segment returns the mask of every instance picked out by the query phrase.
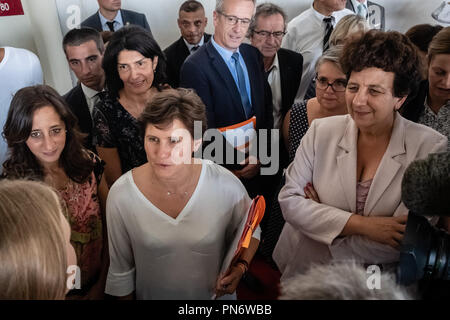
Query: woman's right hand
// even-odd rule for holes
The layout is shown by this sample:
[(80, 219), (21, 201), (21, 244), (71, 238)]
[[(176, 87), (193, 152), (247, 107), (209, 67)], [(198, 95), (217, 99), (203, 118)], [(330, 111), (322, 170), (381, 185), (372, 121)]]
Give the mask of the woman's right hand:
[(385, 244), (398, 249), (400, 245), (403, 238), (406, 227), (407, 217), (409, 216), (405, 215), (404, 216), (392, 217), (361, 217), (362, 226), (361, 230), (363, 235), (374, 241)]

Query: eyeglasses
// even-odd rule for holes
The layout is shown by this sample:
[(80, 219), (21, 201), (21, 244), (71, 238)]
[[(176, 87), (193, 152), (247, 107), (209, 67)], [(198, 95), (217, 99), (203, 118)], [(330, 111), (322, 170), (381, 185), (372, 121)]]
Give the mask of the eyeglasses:
[(273, 32), (265, 31), (266, 30), (256, 31), (256, 30), (253, 32), (260, 36), (267, 38), (268, 38), (271, 36), (272, 36), (277, 39), (282, 39), (286, 32), (282, 31), (277, 31)]
[(326, 90), (330, 85), (334, 92), (341, 92), (345, 91), (347, 83), (347, 81), (343, 79), (337, 79), (331, 83), (329, 83), (327, 78), (325, 77), (316, 77), (316, 85), (317, 89)]
[(251, 19), (245, 18), (239, 18), (235, 16), (231, 15), (224, 14), (224, 13), (220, 11), (215, 11), (226, 18), (225, 19), (225, 20), (228, 25), (236, 25), (238, 22), (239, 21), (243, 27), (248, 27), (251, 22)]

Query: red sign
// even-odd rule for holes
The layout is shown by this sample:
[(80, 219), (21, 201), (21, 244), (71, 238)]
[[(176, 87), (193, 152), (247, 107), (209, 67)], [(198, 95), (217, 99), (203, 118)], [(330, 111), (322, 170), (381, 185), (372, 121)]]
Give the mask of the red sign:
[(0, 0), (0, 17), (3, 16), (23, 15), (24, 13), (23, 8), (21, 2), (21, 0)]

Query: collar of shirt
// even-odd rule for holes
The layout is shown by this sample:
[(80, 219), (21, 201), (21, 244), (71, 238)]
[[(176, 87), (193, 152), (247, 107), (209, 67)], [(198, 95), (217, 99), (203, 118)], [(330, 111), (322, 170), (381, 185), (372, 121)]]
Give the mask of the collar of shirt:
[(91, 115), (92, 115), (93, 109), (95, 104), (98, 100), (98, 96), (97, 98), (96, 96), (99, 92), (88, 87), (81, 83), (81, 87), (84, 95), (86, 99), (87, 104)]
[(268, 71), (269, 75), (273, 72), (271, 71), (279, 70), (279, 67), (278, 54), (276, 54), (273, 61), (271, 66), (270, 67)]
[[(114, 25), (114, 30), (117, 30), (124, 26), (123, 19), (122, 20), (121, 10), (119, 10), (116, 16), (113, 20), (115, 22)], [(107, 26), (106, 22), (109, 22), (109, 20), (104, 17), (101, 13), (102, 12), (98, 11), (103, 31), (110, 31), (109, 27)]]
[(331, 20), (333, 27), (336, 25), (336, 21), (335, 12), (337, 11), (333, 12), (330, 16), (327, 16), (323, 15), (314, 9), (313, 4), (311, 4), (311, 7), (315, 17), (322, 23), (324, 18), (329, 18), (329, 17), (333, 18)]
[[(238, 84), (237, 73), (236, 68), (232, 58), (233, 51), (226, 49), (222, 47), (214, 41), (214, 36), (211, 36), (210, 41), (211, 43), (218, 52), (224, 61), (232, 75), (235, 82), (239, 88)], [(247, 68), (244, 60), (238, 49), (234, 51), (239, 53), (239, 62), (244, 72), (245, 83), (246, 87), (249, 97), (250, 103), (252, 103), (251, 94), (250, 82)]]
[[(226, 63), (231, 62), (232, 58), (231, 58), (234, 52), (230, 50), (224, 48), (215, 42), (214, 37), (213, 35), (210, 40), (215, 49), (217, 50), (220, 55), (224, 60)], [(240, 57), (241, 57), (239, 50), (239, 48), (235, 51), (238, 52)]]
[(445, 114), (445, 116), (447, 116), (447, 112), (450, 112), (450, 100), (447, 100), (447, 101), (439, 110), (437, 114), (434, 112), (428, 104), (427, 99), (428, 101), (428, 95), (425, 99), (424, 104), (424, 112), (421, 114), (423, 115), (426, 113), (434, 117), (435, 118), (440, 117)]
[(186, 41), (187, 40), (183, 38), (183, 40), (187, 47), (190, 53), (192, 53), (192, 48), (196, 46), (200, 46), (201, 47), (204, 43), (204, 35), (199, 42), (200, 43), (198, 43), (194, 45), (191, 44)]
[(360, 2), (356, 0), (350, 0), (352, 3), (353, 7), (355, 10), (356, 13), (357, 9), (357, 8), (359, 4), (363, 4), (367, 10), (368, 7), (367, 0), (366, 0), (362, 2)]
[(91, 99), (95, 97), (95, 95), (99, 93), (99, 91), (97, 91), (86, 86), (82, 83), (81, 84), (82, 90), (84, 94), (87, 98)]

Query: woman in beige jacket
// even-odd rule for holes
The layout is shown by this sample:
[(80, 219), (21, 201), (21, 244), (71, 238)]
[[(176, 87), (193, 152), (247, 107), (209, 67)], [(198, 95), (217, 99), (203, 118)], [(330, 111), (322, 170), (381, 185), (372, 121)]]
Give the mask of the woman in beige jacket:
[(420, 78), (417, 53), (405, 36), (397, 32), (382, 32), (373, 30), (346, 45), (341, 58), (341, 63), (348, 80), (346, 91), (346, 99), (349, 115), (332, 117), (315, 120), (304, 137), (293, 161), (286, 171), (286, 184), (280, 193), (279, 200), (286, 223), (275, 249), (273, 256), (282, 274), (282, 280), (299, 273), (303, 273), (313, 264), (321, 264), (336, 260), (353, 259), (364, 264), (382, 264), (393, 267), (399, 258), (398, 248), (401, 242), (407, 218), (407, 210), (401, 201), (401, 183), (404, 171), (412, 160), (426, 157), (429, 153), (446, 151), (447, 138), (427, 127), (413, 123), (401, 117), (397, 112), (409, 93), (416, 88)]

